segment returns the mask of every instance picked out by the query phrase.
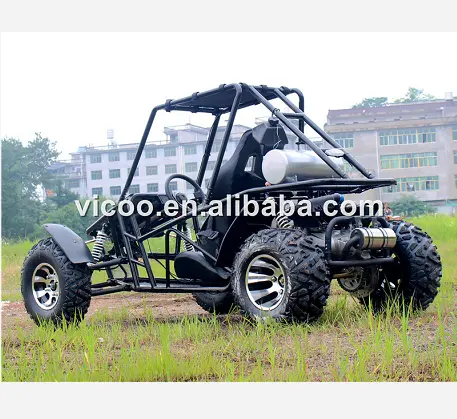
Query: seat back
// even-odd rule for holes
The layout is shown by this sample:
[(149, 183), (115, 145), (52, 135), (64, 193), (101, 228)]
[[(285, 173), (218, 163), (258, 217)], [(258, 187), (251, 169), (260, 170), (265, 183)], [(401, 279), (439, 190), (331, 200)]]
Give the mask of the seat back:
[[(283, 149), (288, 142), (284, 129), (278, 124), (274, 125), (269, 121), (245, 132), (242, 136), (232, 156), (220, 169), (219, 174), (212, 192), (211, 199), (224, 199), (228, 194), (232, 195), (240, 192), (243, 190), (258, 187), (265, 186), (265, 180), (262, 173), (262, 163), (263, 157), (266, 153), (274, 148)], [(252, 156), (253, 162), (251, 170), (246, 170), (247, 163)]]

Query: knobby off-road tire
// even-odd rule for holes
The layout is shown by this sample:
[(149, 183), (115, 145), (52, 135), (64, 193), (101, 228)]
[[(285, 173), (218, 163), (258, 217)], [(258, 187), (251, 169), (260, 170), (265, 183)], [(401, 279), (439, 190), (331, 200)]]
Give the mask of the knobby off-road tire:
[[(235, 258), (233, 270), (232, 285), (236, 303), (240, 308), (243, 314), (256, 319), (271, 317), (278, 320), (295, 321), (312, 321), (320, 318), (330, 292), (331, 276), (323, 252), (312, 237), (308, 237), (298, 230), (272, 229), (265, 229), (253, 235), (248, 238)], [(271, 295), (256, 300), (257, 296), (269, 292), (273, 289), (279, 290), (275, 298)], [(272, 277), (270, 288), (267, 280), (262, 282), (263, 277)]]
[(382, 272), (380, 286), (371, 294), (367, 297), (360, 299), (361, 303), (367, 307), (370, 303), (375, 312), (383, 311), (389, 303), (396, 302), (407, 309), (410, 307), (414, 310), (425, 310), (433, 301), (437, 294), (442, 274), (442, 264), (436, 247), (429, 236), (418, 227), (410, 223), (401, 221), (390, 222), (390, 227), (394, 230), (397, 236), (397, 243), (393, 250), (396, 262), (390, 265), (385, 265)]
[(210, 292), (194, 293), (193, 296), (198, 305), (206, 311), (213, 314), (228, 314), (235, 306), (233, 294), (231, 290), (224, 292)]
[[(60, 325), (64, 319), (69, 323), (81, 321), (89, 308), (91, 297), (91, 271), (83, 264), (74, 264), (69, 260), (60, 247), (56, 244), (52, 238), (47, 238), (37, 243), (30, 251), (24, 262), (21, 273), (21, 289), (26, 310), (32, 319), (38, 324), (49, 319), (56, 325)], [(57, 297), (53, 297), (57, 290)]]

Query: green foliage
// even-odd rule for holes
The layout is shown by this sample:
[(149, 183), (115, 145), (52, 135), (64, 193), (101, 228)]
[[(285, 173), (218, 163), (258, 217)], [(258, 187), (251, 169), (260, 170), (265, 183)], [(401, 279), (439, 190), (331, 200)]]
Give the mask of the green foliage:
[[(42, 220), (41, 224), (49, 223), (53, 223), (65, 225), (79, 235), (84, 238), (86, 237), (85, 229), (93, 222), (91, 212), (88, 212), (87, 216), (81, 217), (74, 202), (72, 202), (51, 212)], [(43, 228), (40, 225), (35, 232), (36, 237), (44, 237), (46, 234)]]
[(2, 154), (2, 236), (8, 238), (28, 237), (35, 229), (42, 215), (43, 205), (38, 198), (38, 187), (48, 177), (47, 168), (55, 161), (59, 154), (54, 143), (37, 132), (35, 138), (25, 146), (16, 138), (5, 138), (1, 140)]
[(375, 107), (380, 107), (385, 106), (388, 102), (388, 98), (386, 97), (368, 97), (370, 98), (365, 98), (359, 103), (358, 103), (351, 108)]
[(46, 199), (51, 203), (55, 205), (58, 209), (63, 207), (71, 203), (74, 207), (74, 201), (80, 196), (77, 194), (72, 192), (71, 190), (64, 188), (62, 180), (58, 179), (53, 181), (53, 187), (47, 186), (52, 182), (46, 182), (45, 187), (55, 190), (55, 195)]
[(432, 95), (424, 93), (423, 89), (413, 88), (415, 87), (409, 87), (407, 92), (405, 96), (401, 98), (394, 100), (394, 103), (409, 103), (421, 101), (425, 101), (437, 99)]
[(408, 217), (415, 217), (429, 213), (434, 212), (434, 208), (430, 205), (420, 200), (414, 195), (402, 195), (399, 199), (395, 201), (390, 203), (389, 205), (392, 210), (394, 215), (400, 215)]
[[(393, 103), (411, 103), (421, 101), (425, 101), (437, 99), (432, 95), (424, 93), (423, 89), (413, 88), (415, 87), (409, 87), (404, 97), (399, 98), (395, 99)], [(388, 104), (388, 97), (368, 97), (370, 98), (365, 98), (359, 103), (355, 104), (352, 108), (377, 107), (384, 106)]]

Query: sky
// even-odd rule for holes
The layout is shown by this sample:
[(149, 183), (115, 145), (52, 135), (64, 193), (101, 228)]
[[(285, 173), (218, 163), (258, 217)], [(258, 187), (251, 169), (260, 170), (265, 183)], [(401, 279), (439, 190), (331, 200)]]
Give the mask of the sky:
[[(241, 82), (300, 88), (305, 95), (305, 113), (323, 127), (328, 110), (348, 108), (366, 97), (385, 96), (392, 100), (404, 95), (409, 86), (421, 88), (426, 92), (442, 98), (447, 90), (457, 95), (457, 58), (453, 46), (457, 44), (457, 33), (234, 33), (2, 33), (0, 71), (0, 137), (16, 137), (26, 143), (38, 132), (56, 142), (62, 158), (67, 158), (69, 153), (84, 145), (107, 145), (106, 131), (113, 128), (116, 143), (134, 143), (140, 140), (151, 109), (156, 105), (200, 91), (214, 88), (223, 83)], [(163, 127), (188, 123), (207, 126), (211, 123), (209, 117), (175, 112), (159, 114), (149, 140), (164, 140)], [(269, 113), (264, 107), (257, 107), (240, 111), (236, 122), (252, 127), (256, 116), (265, 116)]]

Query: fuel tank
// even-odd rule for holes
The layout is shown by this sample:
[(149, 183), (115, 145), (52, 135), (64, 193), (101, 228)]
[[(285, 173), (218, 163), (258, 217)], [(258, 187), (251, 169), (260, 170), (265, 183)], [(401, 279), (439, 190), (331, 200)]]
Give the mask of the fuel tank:
[[(299, 180), (339, 177), (323, 160), (312, 151), (279, 150), (275, 149), (270, 151), (264, 156), (262, 164), (262, 170), (264, 178), (272, 184), (278, 184), (283, 182), (287, 177), (298, 176)], [(343, 169), (343, 158), (330, 157), (335, 163)]]

